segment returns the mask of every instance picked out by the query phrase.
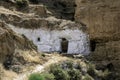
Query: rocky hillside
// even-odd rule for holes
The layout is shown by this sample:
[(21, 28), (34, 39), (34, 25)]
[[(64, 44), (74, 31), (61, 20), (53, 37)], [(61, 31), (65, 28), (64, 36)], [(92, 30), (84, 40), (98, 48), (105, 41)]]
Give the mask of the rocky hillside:
[[(0, 80), (13, 80), (13, 78), (20, 80), (20, 78), (18, 79), (14, 77), (19, 77), (19, 73), (23, 74), (22, 79), (23, 80), (24, 76), (29, 69), (30, 68), (37, 67), (39, 63), (39, 66), (47, 60), (46, 58), (42, 58), (46, 55), (38, 54), (37, 49), (37, 48), (33, 43), (33, 42), (29, 40), (26, 36), (16, 33), (16, 31), (12, 30), (10, 27), (10, 25), (21, 28), (30, 28), (34, 29), (39, 27), (41, 26), (50, 28), (51, 27), (55, 29), (58, 27), (58, 25), (61, 25), (61, 28), (59, 27), (61, 29), (64, 25), (68, 25), (68, 28), (74, 28), (70, 26), (80, 27), (78, 28), (82, 29), (81, 24), (77, 24), (74, 22), (55, 18), (53, 15), (54, 15), (57, 17), (62, 16), (61, 14), (57, 14), (60, 12), (56, 12), (56, 14), (56, 15), (52, 13), (54, 11), (55, 13), (55, 11), (50, 8), (51, 9), (47, 9), (44, 4), (32, 4), (35, 2), (30, 2), (22, 0), (21, 1), (15, 0), (7, 0), (3, 1), (0, 1)], [(70, 17), (72, 20), (71, 16), (70, 14)], [(48, 60), (50, 58), (49, 56)], [(39, 71), (38, 69), (37, 73)], [(43, 57), (40, 56), (42, 55)], [(30, 72), (29, 73), (30, 75)]]
[[(120, 1), (118, 0), (28, 0), (1, 0), (0, 3), (0, 65), (3, 64), (6, 69), (11, 69), (16, 72), (19, 73), (19, 71), (22, 71), (22, 69), (35, 63), (39, 63), (38, 64), (42, 62), (41, 59), (42, 59), (37, 53), (37, 49), (33, 42), (29, 40), (23, 35), (21, 35), (13, 31), (10, 27), (10, 25), (21, 28), (25, 28), (27, 29), (29, 28), (36, 29), (41, 26), (46, 27), (52, 29), (58, 29), (58, 25), (62, 25), (62, 27), (59, 26), (59, 29), (63, 28), (65, 24), (69, 26), (67, 28), (73, 29), (72, 28), (78, 27), (86, 33), (88, 33), (90, 37), (90, 42), (91, 54), (86, 58), (91, 61), (97, 66), (96, 69), (101, 70), (102, 68), (103, 72), (106, 68), (113, 73), (111, 76), (112, 78), (109, 80), (120, 80), (115, 78), (119, 76), (120, 72), (120, 42), (120, 35), (119, 31), (120, 27), (119, 23), (120, 17)], [(91, 80), (97, 80), (95, 78)], [(0, 67), (2, 70), (3, 68), (4, 67)], [(17, 63), (17, 68), (16, 66)], [(102, 79), (105, 80), (107, 79)]]
[[(21, 35), (13, 31), (9, 26), (9, 24), (12, 24), (19, 21), (23, 19), (23, 17), (29, 17), (29, 13), (28, 15), (21, 12), (14, 11), (13, 12), (11, 8), (13, 7), (14, 9), (18, 9), (16, 5), (10, 1), (11, 2), (1, 1), (0, 2), (0, 72), (1, 70), (0, 75), (0, 80), (11, 80), (12, 77), (16, 75), (16, 74), (17, 73), (22, 72), (25, 67), (35, 64), (42, 64), (44, 61), (40, 55), (39, 55), (37, 51), (37, 47), (33, 44), (33, 42), (28, 39), (28, 38), (23, 35)], [(6, 71), (8, 70), (13, 70), (11, 71)], [(7, 3), (8, 5), (6, 5)], [(9, 5), (9, 7), (7, 6)], [(17, 72), (15, 73), (13, 72)]]
[[(37, 49), (35, 45), (23, 35), (20, 35), (16, 33), (11, 29), (8, 26), (8, 24), (2, 21), (0, 21), (0, 72), (1, 70), (0, 75), (0, 80), (8, 80), (8, 79), (13, 77), (15, 73), (13, 73), (15, 72), (19, 73), (21, 71), (25, 68), (24, 67), (30, 66), (31, 64), (38, 63), (40, 64), (45, 61), (41, 61), (42, 59), (37, 53)], [(8, 70), (13, 70), (10, 72), (11, 71), (8, 71), (4, 70), (4, 68)], [(15, 71), (13, 72), (12, 71)]]
[(36, 50), (36, 48), (33, 43), (28, 40), (25, 36), (19, 35), (12, 31), (7, 25), (7, 24), (1, 21), (0, 24), (0, 53), (1, 59), (0, 57), (0, 62), (3, 62), (6, 58), (5, 57), (9, 55), (12, 56), (16, 49), (17, 51), (17, 49), (24, 50)]
[(114, 67), (115, 68), (119, 69), (120, 65), (119, 63), (120, 61), (120, 29), (119, 21), (120, 19), (120, 1), (118, 0), (86, 0), (76, 0), (76, 4), (77, 6), (75, 14), (75, 21), (77, 22), (81, 22), (87, 25), (89, 34), (90, 35), (92, 55), (92, 59), (95, 61), (108, 63), (111, 63)]

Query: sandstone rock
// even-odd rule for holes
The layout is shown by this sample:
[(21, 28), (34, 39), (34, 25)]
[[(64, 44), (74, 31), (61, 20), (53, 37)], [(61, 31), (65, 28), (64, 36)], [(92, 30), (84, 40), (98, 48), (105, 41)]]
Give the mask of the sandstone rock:
[(11, 37), (10, 29), (9, 31), (6, 27), (5, 28), (3, 23), (0, 23), (0, 62), (4, 61), (6, 55), (10, 55), (14, 53), (15, 47), (14, 41), (12, 35)]
[(11, 10), (15, 9), (15, 5), (13, 1), (14, 0), (7, 0), (9, 1), (1, 0), (0, 1), (0, 6), (2, 6)]
[(120, 1), (118, 0), (76, 0), (77, 8), (76, 7), (75, 20), (77, 22), (81, 22), (87, 25), (89, 34), (90, 36), (91, 42), (92, 52), (91, 56), (93, 61), (99, 61), (100, 65), (102, 65), (101, 61), (105, 61), (107, 63), (106, 61), (111, 62), (115, 68), (119, 69), (120, 66), (118, 62), (120, 61), (120, 29), (119, 21), (120, 19)]
[(43, 4), (46, 5), (47, 9), (51, 11), (55, 17), (59, 18), (60, 19), (74, 20), (75, 6), (75, 1), (73, 0), (39, 0), (38, 2)]
[(96, 47), (95, 51), (91, 54), (92, 60), (95, 61), (105, 61), (107, 64), (108, 62), (113, 64), (114, 68), (115, 68), (119, 69), (120, 65), (118, 62), (120, 61), (120, 41), (109, 41), (111, 42), (101, 43), (97, 44)]
[(95, 58), (93, 59), (97, 61), (98, 59), (98, 61), (102, 59), (101, 58), (104, 60), (110, 60), (108, 61), (115, 60), (120, 60), (120, 41), (110, 41), (112, 42), (100, 43), (96, 45), (96, 50), (92, 53), (95, 55), (93, 57)]
[(77, 8), (76, 7), (75, 20), (78, 22), (82, 22), (88, 26), (88, 28), (91, 40), (92, 39), (101, 39), (102, 41), (105, 40), (119, 40), (120, 38), (119, 34), (120, 35), (119, 31), (120, 27), (119, 23), (120, 17), (120, 8), (119, 10), (120, 6), (120, 1), (118, 0), (114, 1), (116, 0), (101, 0), (103, 1), (99, 0), (76, 0)]
[(79, 29), (83, 31), (86, 31), (86, 26), (84, 26), (81, 24), (73, 22), (73, 21), (61, 19), (58, 19), (54, 17), (42, 18), (23, 18), (25, 19), (18, 22), (8, 20), (9, 18), (8, 16), (7, 22), (8, 22), (13, 25), (20, 28), (33, 29), (39, 29), (40, 28), (52, 30), (57, 30), (72, 29)]
[[(32, 63), (30, 64), (35, 63), (41, 63), (41, 59), (39, 55), (37, 54), (38, 52), (37, 53), (37, 48), (33, 43), (33, 42), (27, 39), (24, 35), (20, 35), (16, 33), (11, 29), (10, 29), (8, 24), (4, 22), (0, 21), (0, 64), (3, 64), (4, 68), (7, 69), (11, 69), (13, 71), (17, 72), (21, 72), (26, 65), (24, 64)], [(7, 80), (6, 78), (5, 80)]]
[(8, 55), (12, 56), (14, 54), (15, 50), (15, 49), (28, 50), (36, 50), (36, 48), (33, 43), (29, 41), (26, 37), (19, 35), (12, 31), (7, 25), (8, 24), (3, 23), (5, 22), (0, 22), (0, 62), (4, 62), (5, 59), (7, 55)]
[(3, 75), (4, 73), (2, 64), (0, 64), (0, 80), (4, 79), (3, 78)]
[(40, 17), (46, 17), (47, 15), (45, 6), (41, 5), (30, 5), (29, 8), (29, 13), (35, 13), (35, 15), (38, 15)]

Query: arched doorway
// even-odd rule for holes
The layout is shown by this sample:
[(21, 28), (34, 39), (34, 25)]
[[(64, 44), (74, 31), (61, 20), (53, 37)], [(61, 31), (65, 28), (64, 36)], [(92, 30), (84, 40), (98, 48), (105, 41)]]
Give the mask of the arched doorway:
[(63, 53), (67, 53), (68, 49), (68, 40), (64, 38), (62, 38), (61, 45), (61, 49)]

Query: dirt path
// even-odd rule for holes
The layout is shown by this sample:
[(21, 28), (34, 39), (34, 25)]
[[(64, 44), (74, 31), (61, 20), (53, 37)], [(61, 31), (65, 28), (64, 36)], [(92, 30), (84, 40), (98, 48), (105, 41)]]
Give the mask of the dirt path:
[(60, 61), (63, 61), (69, 58), (65, 57), (55, 54), (56, 55), (51, 56), (51, 57), (45, 64), (41, 65), (36, 65), (36, 67), (34, 69), (21, 74), (17, 75), (13, 80), (28, 80), (28, 76), (32, 73), (34, 73), (39, 72), (39, 73), (45, 70), (44, 69), (44, 68), (52, 64), (57, 63)]

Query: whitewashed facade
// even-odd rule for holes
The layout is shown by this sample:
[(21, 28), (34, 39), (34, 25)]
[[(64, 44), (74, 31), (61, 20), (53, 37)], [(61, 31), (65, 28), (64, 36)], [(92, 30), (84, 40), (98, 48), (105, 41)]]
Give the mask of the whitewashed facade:
[(68, 41), (68, 45), (67, 52), (65, 53), (72, 54), (79, 54), (88, 55), (90, 52), (89, 48), (88, 35), (82, 31), (78, 29), (70, 30), (72, 29), (57, 30), (41, 29), (43, 28), (35, 29), (29, 29), (21, 28), (10, 25), (9, 25), (16, 33), (23, 34), (29, 39), (33, 41), (33, 42), (37, 47), (39, 52), (62, 52), (61, 43), (62, 39), (60, 38), (64, 38)]

